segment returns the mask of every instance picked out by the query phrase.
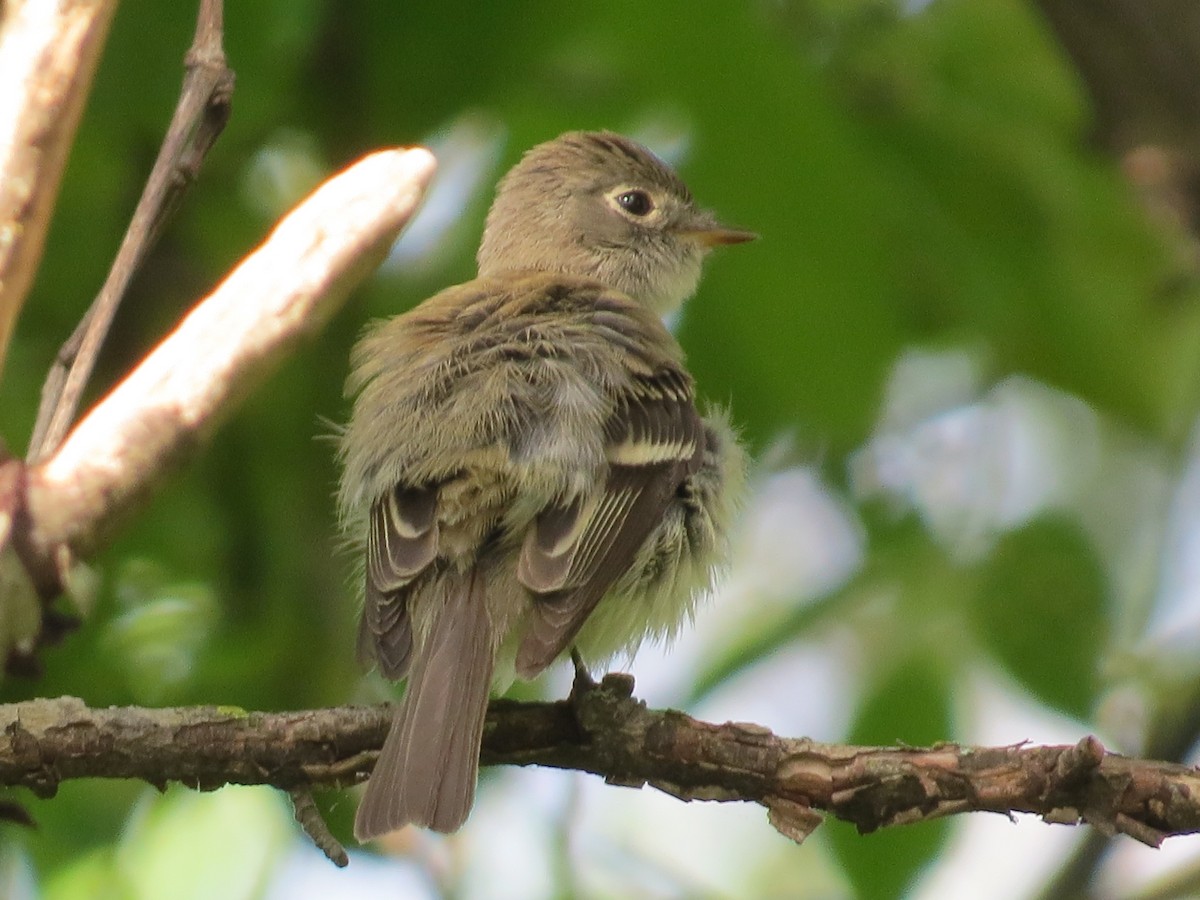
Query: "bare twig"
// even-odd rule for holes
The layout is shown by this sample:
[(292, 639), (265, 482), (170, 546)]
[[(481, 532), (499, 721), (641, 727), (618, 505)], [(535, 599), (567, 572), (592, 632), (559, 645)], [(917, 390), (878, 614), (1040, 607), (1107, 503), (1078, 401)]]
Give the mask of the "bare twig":
[(15, 324), (40, 260), (46, 234), (65, 163), (117, 0), (8, 0), (0, 5), (0, 146), (0, 373)]
[(46, 380), (27, 458), (31, 463), (45, 458), (60, 444), (76, 414), (82, 393), (92, 372), (100, 348), (130, 282), (186, 190), (195, 180), (204, 159), (228, 120), (235, 73), (227, 67), (222, 42), (223, 0), (201, 0), (193, 43), (185, 58), (186, 71), (181, 94), (160, 151), (105, 283), (82, 320), (58, 354)]
[[(628, 694), (629, 678), (609, 678), (558, 703), (492, 702), (486, 722), (482, 759), (485, 764), (538, 765), (587, 771), (621, 786), (653, 786), (683, 800), (758, 802), (767, 809), (772, 826), (800, 841), (819, 824), (818, 809), (851, 822), (862, 831), (973, 811), (1034, 813), (1055, 824), (1089, 823), (1106, 834), (1122, 833), (1155, 846), (1167, 836), (1200, 832), (1200, 771), (1176, 764), (1134, 760), (1108, 753), (1093, 737), (1068, 746), (963, 747), (947, 744), (928, 748), (844, 746), (780, 737), (757, 725), (704, 723), (676, 711), (650, 710)], [(160, 787), (173, 780), (204, 790), (228, 783), (273, 785), (287, 791), (352, 784), (368, 774), (391, 722), (389, 709), (354, 707), (274, 714), (237, 712), (213, 707), (162, 709), (91, 709), (72, 697), (0, 706), (0, 783), (25, 786), (46, 797), (64, 780), (87, 777), (143, 779)]]
[(288, 792), (292, 802), (296, 821), (305, 833), (330, 861), (340, 868), (347, 866), (349, 862), (348, 856), (342, 844), (334, 837), (316, 805), (311, 790), (296, 787)]

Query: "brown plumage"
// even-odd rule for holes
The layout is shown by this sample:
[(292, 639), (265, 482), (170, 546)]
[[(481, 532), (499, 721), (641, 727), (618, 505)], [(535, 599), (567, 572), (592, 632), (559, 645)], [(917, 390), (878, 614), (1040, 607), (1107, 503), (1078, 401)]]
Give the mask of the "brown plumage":
[(360, 841), (410, 823), (450, 832), (463, 824), (473, 801), (483, 720), (491, 686), (535, 676), (573, 645), (593, 660), (632, 650), (647, 637), (669, 636), (711, 582), (745, 463), (723, 416), (700, 417), (682, 352), (658, 317), (693, 292), (707, 248), (752, 237), (723, 228), (697, 207), (677, 175), (638, 144), (608, 133), (572, 133), (533, 149), (501, 183), (480, 250), (480, 278), (439, 293), (410, 312), (375, 327), (355, 348), (348, 389), (357, 399), (342, 442), (341, 506), (348, 530), (366, 535), (365, 597), (358, 652), (393, 680), (408, 675), (408, 689), (359, 809), (354, 832)]

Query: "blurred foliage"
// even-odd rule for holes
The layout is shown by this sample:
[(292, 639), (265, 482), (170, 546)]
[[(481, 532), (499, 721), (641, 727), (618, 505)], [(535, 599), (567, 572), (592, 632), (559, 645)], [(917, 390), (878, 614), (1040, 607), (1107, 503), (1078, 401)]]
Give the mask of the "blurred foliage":
[[(1016, 372), (1074, 396), (1161, 461), (1168, 479), (1183, 456), (1199, 400), (1200, 309), (1196, 282), (1175, 236), (1147, 218), (1114, 163), (1088, 146), (1089, 115), (1079, 82), (1030, 5), (1012, 0), (803, 0), (709, 4), (624, 0), (571, 7), (551, 2), (266, 0), (228, 5), (227, 52), (238, 77), (232, 122), (122, 308), (101, 363), (97, 392), (117, 379), (268, 230), (275, 216), (320, 176), (373, 148), (476, 134), (477, 181), (486, 187), (527, 147), (570, 128), (607, 127), (651, 139), (676, 157), (695, 194), (731, 223), (760, 231), (759, 243), (718, 255), (678, 329), (704, 393), (730, 405), (756, 451), (794, 435), (800, 461), (816, 466), (863, 520), (866, 554), (859, 574), (829, 592), (748, 614), (697, 675), (693, 697), (733, 679), (769, 652), (851, 628), (857, 642), (857, 694), (850, 732), (813, 737), (917, 744), (958, 737), (954, 700), (963, 675), (977, 665), (1000, 666), (1038, 702), (1086, 721), (1105, 698), (1106, 658), (1135, 652), (1136, 625), (1113, 647), (1122, 604), (1154, 593), (1154, 567), (1116, 571), (1105, 545), (1071, 513), (1023, 522), (970, 559), (954, 554), (909, 508), (863, 503), (850, 489), (846, 460), (878, 431), (890, 374), (906, 349), (969, 348), (989, 384)], [(349, 346), (367, 318), (399, 312), (446, 284), (467, 279), (488, 196), (487, 189), (459, 197), (441, 242), (419, 264), (389, 266), (329, 327), (249, 401), (95, 564), (103, 587), (85, 627), (46, 655), (44, 678), (4, 684), (5, 699), (69, 693), (93, 703), (217, 703), (274, 710), (379, 698), (379, 683), (362, 680), (353, 663), (354, 597), (331, 512), (335, 469), (326, 423), (346, 416), (341, 390)], [(170, 116), (193, 23), (189, 5), (128, 0), (121, 5), (70, 163), (44, 261), (4, 375), (0, 435), (20, 449), (32, 426), (41, 378), (102, 280)], [(43, 829), (20, 840), (52, 896), (78, 896), (120, 883), (118, 833), (133, 814), (132, 833), (148, 834), (139, 786), (71, 784), (53, 802), (29, 802)], [(828, 840), (852, 890), (864, 897), (896, 896), (940, 852), (947, 831), (942, 824), (861, 838), (842, 826)], [(155, 815), (188, 817), (177, 794)], [(335, 804), (338, 830), (348, 826), (347, 804)], [(125, 884), (106, 896), (147, 896)]]
[[(177, 787), (157, 803), (147, 791), (143, 791), (122, 837), (114, 846), (81, 855), (45, 883), (46, 900), (72, 900), (83, 897), (162, 897), (164, 885), (170, 885), (170, 896), (186, 900), (203, 900), (210, 897), (246, 900), (261, 896), (288, 836), (290, 818), (282, 798), (266, 790), (235, 787), (213, 794), (200, 794)], [(212, 867), (211, 859), (220, 858), (221, 867)]]

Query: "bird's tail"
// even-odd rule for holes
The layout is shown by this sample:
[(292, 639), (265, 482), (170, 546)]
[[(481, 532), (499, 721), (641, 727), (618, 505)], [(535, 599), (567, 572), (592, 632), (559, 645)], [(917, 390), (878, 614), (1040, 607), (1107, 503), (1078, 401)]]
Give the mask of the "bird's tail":
[(474, 570), (460, 578), (449, 578), (437, 589), (443, 602), (424, 641), (419, 641), (408, 677), (408, 686), (368, 784), (355, 820), (354, 835), (360, 842), (411, 824), (446, 833), (457, 830), (467, 818), (473, 803), (478, 771), (479, 751), (494, 662), (493, 630), (487, 609), (483, 576)]

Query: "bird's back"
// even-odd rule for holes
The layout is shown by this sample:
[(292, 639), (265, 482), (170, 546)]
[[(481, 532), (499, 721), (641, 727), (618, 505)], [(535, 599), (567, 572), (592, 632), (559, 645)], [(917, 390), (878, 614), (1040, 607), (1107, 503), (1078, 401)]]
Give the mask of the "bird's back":
[[(637, 302), (594, 281), (559, 274), (515, 272), (508, 275), (479, 279), (446, 289), (405, 314), (375, 326), (356, 347), (347, 391), (358, 395), (355, 413), (343, 446), (343, 463), (350, 474), (342, 484), (372, 485), (372, 497), (342, 497), (343, 507), (363, 507), (398, 483), (442, 483), (459, 475), (465, 461), (484, 478), (506, 482), (520, 494), (517, 504), (536, 511), (552, 495), (570, 494), (593, 485), (605, 463), (602, 424), (614, 412), (613, 399), (631, 391), (634, 378), (667, 371), (690, 386), (679, 346), (654, 314)], [(526, 484), (531, 466), (538, 467), (538, 484)], [(399, 445), (389, 437), (398, 433), (405, 437)]]

